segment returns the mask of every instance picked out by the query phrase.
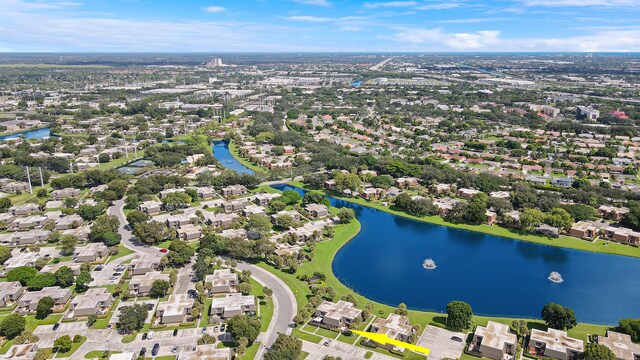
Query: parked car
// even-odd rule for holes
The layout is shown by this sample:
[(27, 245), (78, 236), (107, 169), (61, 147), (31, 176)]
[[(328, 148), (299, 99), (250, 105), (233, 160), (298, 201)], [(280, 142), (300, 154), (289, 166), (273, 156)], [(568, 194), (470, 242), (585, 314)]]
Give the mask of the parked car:
[(214, 325), (213, 331), (216, 333), (220, 331), (220, 327), (216, 325), (215, 327)]
[(57, 331), (60, 326), (60, 323), (56, 323), (56, 325), (55, 323), (52, 330), (54, 331)]
[(178, 334), (178, 329), (174, 329), (173, 333), (173, 337), (176, 337)]
[(99, 265), (95, 267), (94, 270), (97, 271), (101, 271), (105, 268), (104, 267), (103, 265)]
[(148, 334), (147, 339), (151, 340), (153, 337), (154, 332), (152, 331), (151, 330)]
[(207, 331), (207, 327), (203, 327), (202, 330), (202, 334), (205, 334)]
[(168, 249), (164, 248), (163, 248), (159, 250), (161, 253), (167, 253), (168, 251)]
[(153, 346), (151, 354), (153, 355), (151, 356), (156, 356), (158, 354), (160, 346), (159, 343), (155, 343)]
[(329, 346), (332, 341), (331, 339), (327, 339), (323, 344), (325, 346)]
[(144, 346), (140, 351), (139, 354), (140, 357), (144, 357), (144, 354), (145, 356), (147, 350), (146, 349)]
[(141, 338), (142, 340), (146, 340), (148, 336), (148, 333), (143, 333), (143, 334)]
[(154, 306), (154, 304), (150, 303), (148, 303), (147, 306), (148, 310), (153, 310)]
[(222, 324), (220, 327), (220, 332), (223, 332), (224, 333), (226, 328), (225, 325), (226, 324)]
[(452, 338), (451, 336), (451, 340), (458, 342), (463, 342), (463, 338), (462, 340), (461, 338), (457, 336), (453, 336)]
[(173, 353), (177, 353), (178, 349), (178, 346), (174, 346), (171, 351)]

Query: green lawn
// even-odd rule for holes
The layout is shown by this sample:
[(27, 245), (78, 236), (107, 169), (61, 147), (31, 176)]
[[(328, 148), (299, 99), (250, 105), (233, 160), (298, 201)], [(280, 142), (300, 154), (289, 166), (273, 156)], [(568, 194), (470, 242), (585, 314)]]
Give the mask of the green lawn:
[(273, 314), (273, 302), (271, 298), (267, 298), (264, 294), (263, 290), (263, 286), (253, 279), (252, 278), (250, 282), (252, 289), (251, 294), (257, 298), (260, 305), (260, 311), (261, 331), (266, 331), (268, 328), (272, 318)]
[(87, 340), (87, 337), (83, 336), (81, 341), (76, 343), (72, 343), (72, 347), (71, 348), (68, 352), (62, 353), (57, 353), (54, 358), (67, 358), (74, 354), (77, 349)]
[(122, 244), (118, 244), (118, 254), (109, 257), (109, 258), (106, 263), (107, 264), (119, 258), (132, 254), (134, 251), (126, 247)]
[[(93, 350), (95, 351), (91, 351), (86, 354), (85, 353), (85, 358), (88, 359), (92, 359), (99, 358), (103, 355), (104, 351), (102, 350)], [(120, 351), (110, 351), (109, 354), (111, 355), (121, 353)]]
[(231, 154), (235, 159), (243, 165), (252, 170), (256, 172), (263, 172), (266, 170), (265, 169), (257, 165), (252, 163), (241, 156), (238, 149), (233, 141), (230, 141), (228, 147)]
[[(135, 153), (131, 152), (128, 157), (124, 157), (117, 159), (111, 161), (106, 163), (100, 163), (96, 168), (100, 170), (107, 170), (119, 167), (127, 163), (131, 162), (135, 160)], [(137, 151), (137, 154), (139, 159), (143, 158), (145, 153), (145, 149)]]
[(178, 357), (175, 355), (168, 355), (166, 356), (161, 356), (155, 357), (155, 360), (174, 360)]
[(256, 341), (250, 346), (245, 350), (245, 354), (242, 356), (237, 356), (236, 359), (247, 360), (253, 360), (255, 357), (260, 347), (261, 343), (262, 342)]

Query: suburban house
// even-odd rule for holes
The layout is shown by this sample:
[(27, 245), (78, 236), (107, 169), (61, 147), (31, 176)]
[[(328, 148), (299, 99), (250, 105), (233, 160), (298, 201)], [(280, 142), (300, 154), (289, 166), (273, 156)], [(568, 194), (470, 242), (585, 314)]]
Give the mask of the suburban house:
[(217, 196), (217, 194), (215, 191), (215, 189), (206, 187), (203, 187), (196, 189), (197, 195), (201, 198), (207, 200), (207, 199), (211, 199)]
[(129, 284), (129, 289), (131, 293), (137, 296), (144, 296), (149, 295), (152, 287), (153, 282), (157, 280), (163, 280), (170, 283), (170, 278), (169, 274), (165, 274), (158, 272), (148, 272), (143, 275), (137, 275), (132, 277)]
[(63, 200), (72, 197), (80, 196), (81, 192), (79, 189), (71, 188), (64, 188), (66, 189), (61, 189), (52, 191), (50, 195), (52, 199), (59, 200)]
[(39, 205), (31, 203), (26, 203), (28, 204), (19, 205), (15, 205), (10, 208), (11, 213), (15, 216), (27, 216), (35, 213), (39, 211), (40, 211), (40, 209)]
[(40, 215), (31, 215), (27, 217), (21, 217), (14, 219), (11, 223), (11, 228), (19, 230), (23, 230), (36, 228), (40, 228), (44, 226), (48, 223), (52, 221), (49, 217)]
[(562, 187), (571, 187), (574, 181), (574, 179), (572, 178), (555, 178), (551, 180), (552, 185)]
[(260, 193), (258, 194), (257, 194), (252, 197), (252, 201), (257, 205), (264, 206), (268, 206), (272, 200), (281, 197), (282, 195), (278, 193)]
[(158, 256), (154, 256), (146, 255), (137, 259), (132, 260), (129, 265), (130, 272), (132, 276), (143, 275), (149, 272), (155, 271), (159, 269), (161, 262), (161, 258)]
[(357, 317), (361, 316), (362, 312), (361, 310), (355, 308), (353, 303), (341, 300), (336, 303), (325, 301), (318, 307), (314, 315), (316, 317), (312, 320), (317, 323), (325, 325), (332, 328), (339, 328), (348, 327)]
[(224, 187), (221, 189), (221, 193), (224, 197), (240, 195), (249, 193), (248, 192), (248, 190), (245, 186), (241, 185), (229, 185), (231, 186)]
[(156, 316), (160, 319), (160, 323), (165, 324), (172, 324), (185, 322), (185, 316), (190, 315), (194, 303), (194, 299), (187, 296), (187, 294), (171, 294), (166, 302), (159, 302), (156, 312)]
[(573, 360), (580, 359), (584, 351), (584, 345), (582, 340), (569, 337), (566, 332), (559, 330), (549, 328), (546, 332), (532, 328), (528, 346), (528, 350), (530, 354), (538, 356), (544, 356), (562, 360)]
[(18, 302), (18, 311), (23, 312), (31, 312), (36, 310), (38, 301), (44, 297), (51, 297), (54, 301), (54, 308), (60, 309), (65, 307), (73, 294), (70, 289), (64, 289), (58, 286), (54, 286), (52, 287), (46, 287), (39, 291), (31, 292), (26, 292)]
[(225, 297), (212, 298), (211, 314), (223, 318), (229, 318), (238, 315), (253, 314), (256, 310), (255, 297), (252, 295), (243, 295), (240, 293), (232, 293), (224, 295)]
[(419, 179), (414, 177), (402, 177), (395, 180), (395, 186), (399, 188), (404, 188), (416, 186), (419, 184)]
[(3, 307), (14, 302), (18, 300), (23, 293), (24, 293), (25, 289), (20, 282), (15, 281), (11, 282), (0, 282), (0, 307)]
[(86, 293), (76, 296), (71, 303), (71, 317), (75, 318), (92, 315), (100, 315), (104, 314), (114, 301), (112, 294), (105, 288), (90, 288)]
[(242, 210), (242, 215), (247, 218), (248, 218), (252, 215), (258, 215), (262, 216), (266, 215), (265, 209), (261, 206), (257, 205), (246, 205)]
[(597, 236), (601, 229), (600, 227), (595, 226), (594, 222), (590, 221), (580, 221), (573, 224), (569, 232), (570, 235), (578, 238), (587, 239), (592, 239)]
[(4, 266), (5, 273), (9, 271), (23, 266), (34, 267), (36, 262), (44, 256), (38, 251), (22, 251), (19, 249), (13, 249), (11, 252), (11, 257), (5, 261)]
[(470, 199), (481, 191), (473, 189), (461, 188), (462, 189), (458, 189), (458, 196), (466, 199)]
[(205, 277), (204, 284), (210, 295), (232, 293), (236, 291), (235, 287), (239, 282), (237, 273), (232, 272), (230, 269), (219, 269), (214, 271), (214, 273)]
[(621, 227), (609, 226), (604, 229), (602, 233), (602, 237), (609, 240), (629, 244), (636, 245), (640, 245), (640, 232), (633, 231), (632, 229)]
[(271, 222), (277, 225), (278, 225), (278, 219), (283, 216), (288, 216), (295, 222), (297, 222), (301, 220), (301, 214), (299, 213), (295, 210), (282, 210), (270, 216), (270, 218)]
[(480, 356), (496, 360), (515, 359), (517, 348), (517, 336), (510, 332), (510, 326), (492, 321), (489, 321), (486, 327), (478, 325), (474, 332), (473, 338), (469, 346), (469, 351)]
[(157, 214), (161, 212), (162, 210), (162, 203), (157, 201), (147, 201), (142, 203), (138, 206), (138, 210), (142, 212), (150, 215), (153, 214)]
[(606, 336), (593, 335), (595, 338), (594, 342), (607, 347), (615, 354), (616, 360), (636, 360), (640, 359), (640, 344), (634, 343), (629, 335), (608, 330)]
[(76, 228), (82, 224), (84, 220), (80, 216), (76, 214), (71, 214), (73, 215), (69, 215), (57, 218), (55, 221), (55, 230), (66, 230)]
[(51, 231), (38, 229), (22, 232), (17, 232), (11, 236), (10, 244), (14, 246), (19, 246), (39, 244), (43, 244), (48, 240), (51, 235)]
[(107, 246), (102, 243), (90, 243), (84, 246), (76, 248), (74, 254), (74, 262), (92, 262), (103, 259), (109, 254), (109, 250)]
[(198, 239), (201, 237), (202, 233), (202, 228), (199, 226), (193, 225), (189, 224), (191, 225), (185, 225), (178, 228), (176, 230), (178, 236), (181, 240), (188, 241)]
[[(405, 342), (409, 342), (411, 335), (416, 331), (411, 324), (410, 326), (409, 320), (407, 316), (403, 316), (392, 313), (385, 319), (381, 318), (377, 318), (371, 327), (371, 332), (386, 335), (388, 338)], [(384, 344), (378, 344), (378, 346), (390, 349), (394, 347), (392, 345)]]
[(228, 201), (221, 204), (221, 208), (227, 213), (232, 212), (236, 212), (241, 210), (245, 208), (248, 204), (248, 200), (246, 199), (236, 199), (238, 200)]
[(229, 214), (224, 213), (214, 214), (210, 212), (204, 212), (204, 215), (207, 219), (211, 226), (223, 229), (228, 228), (232, 225), (234, 220), (239, 217), (238, 215), (233, 213)]
[(319, 218), (327, 216), (329, 213), (328, 209), (325, 205), (317, 204), (308, 204), (305, 208), (309, 213), (311, 217), (315, 218)]
[(606, 205), (603, 205), (598, 208), (597, 213), (598, 216), (603, 218), (617, 221), (621, 220), (623, 216), (629, 212), (629, 208), (625, 207), (618, 207)]

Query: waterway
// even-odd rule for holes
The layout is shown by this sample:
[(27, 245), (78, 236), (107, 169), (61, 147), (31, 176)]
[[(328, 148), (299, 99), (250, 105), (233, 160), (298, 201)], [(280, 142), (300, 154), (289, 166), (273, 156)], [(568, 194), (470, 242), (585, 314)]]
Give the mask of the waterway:
[(253, 174), (253, 170), (250, 169), (243, 165), (235, 159), (229, 150), (228, 145), (229, 145), (228, 141), (216, 141), (212, 147), (212, 151), (215, 158), (224, 166), (228, 169), (236, 171), (240, 173)]
[[(330, 269), (345, 285), (369, 299), (393, 306), (403, 303), (412, 309), (444, 313), (448, 301), (461, 300), (469, 303), (477, 315), (540, 318), (540, 312), (545, 303), (554, 302), (573, 308), (579, 321), (598, 324), (616, 324), (620, 319), (628, 317), (640, 318), (640, 259), (628, 257), (595, 253), (538, 244), (421, 222), (338, 199), (330, 198), (332, 206), (353, 208), (362, 227), (360, 232), (337, 252)], [(224, 144), (220, 144), (221, 151), (215, 152), (215, 156), (225, 165), (232, 169), (244, 167), (233, 158)], [(564, 280), (561, 284), (547, 280), (552, 271), (559, 272)], [(433, 259), (437, 267), (432, 270), (424, 269), (424, 259)], [(278, 190), (292, 189), (303, 195), (304, 190), (286, 185), (273, 185)]]
[(0, 136), (0, 141), (15, 139), (22, 137), (22, 136), (26, 139), (40, 139), (51, 136), (50, 129), (48, 128), (43, 128), (41, 129), (29, 130), (3, 136)]

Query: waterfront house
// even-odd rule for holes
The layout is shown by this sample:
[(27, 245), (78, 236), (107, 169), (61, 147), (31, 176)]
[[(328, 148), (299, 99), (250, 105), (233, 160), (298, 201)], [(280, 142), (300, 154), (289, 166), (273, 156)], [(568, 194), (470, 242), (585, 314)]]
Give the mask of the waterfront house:
[(606, 336), (592, 335), (595, 339), (594, 341), (599, 344), (607, 347), (614, 353), (616, 360), (636, 360), (640, 359), (640, 344), (634, 343), (632, 340), (630, 335), (608, 330)]
[(336, 303), (325, 301), (318, 307), (314, 315), (313, 323), (314, 322), (325, 325), (331, 328), (341, 328), (348, 327), (357, 317), (361, 316), (362, 312), (361, 310), (355, 308), (354, 303), (341, 300)]
[(469, 346), (469, 351), (482, 357), (496, 360), (515, 359), (517, 348), (517, 336), (510, 332), (510, 326), (492, 321), (489, 321), (486, 327), (478, 325), (474, 331), (473, 338)]
[(310, 216), (314, 218), (321, 218), (326, 216), (329, 214), (327, 206), (320, 204), (308, 204), (305, 208), (309, 213)]
[[(405, 342), (409, 342), (411, 336), (415, 331), (414, 327), (410, 324), (407, 316), (403, 316), (392, 313), (387, 316), (387, 318), (377, 318), (371, 326), (371, 332), (386, 335), (388, 338)], [(380, 347), (391, 349), (395, 346), (386, 344), (376, 344)]]
[(528, 345), (528, 350), (529, 354), (537, 356), (543, 356), (561, 360), (575, 360), (580, 359), (584, 351), (584, 345), (582, 340), (569, 337), (565, 331), (550, 328), (546, 331), (542, 331), (537, 329), (532, 329)]

